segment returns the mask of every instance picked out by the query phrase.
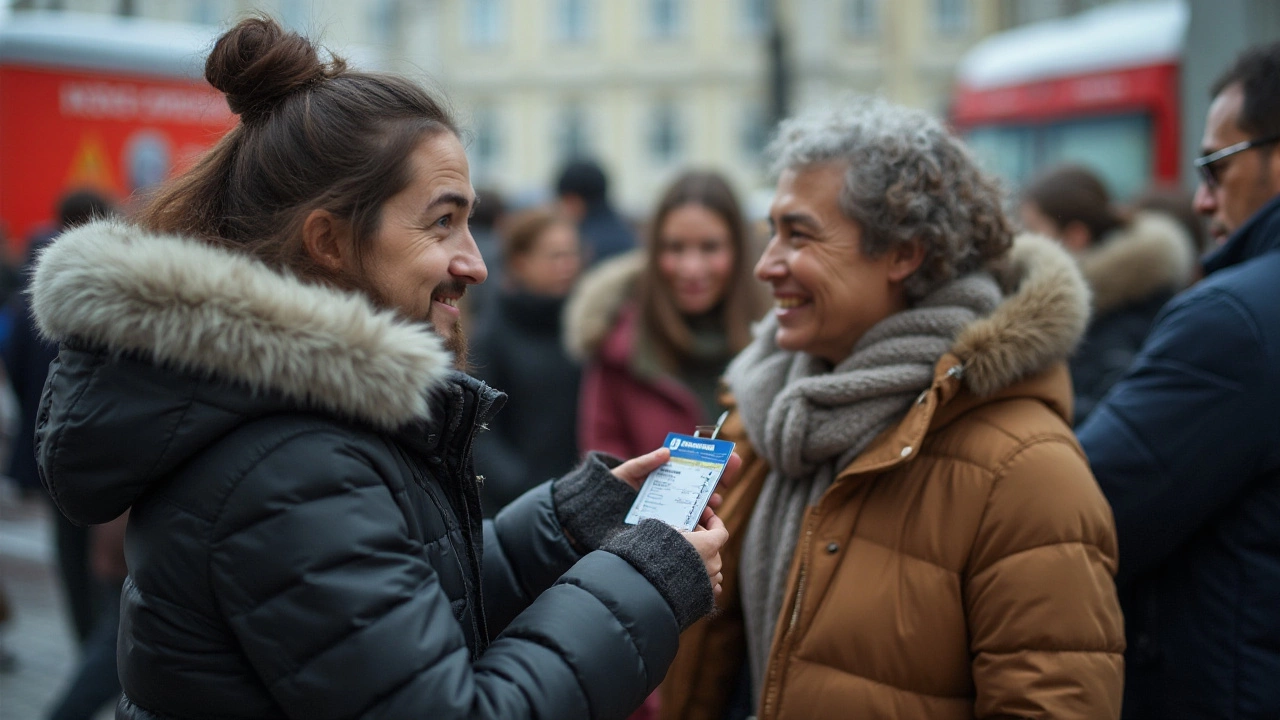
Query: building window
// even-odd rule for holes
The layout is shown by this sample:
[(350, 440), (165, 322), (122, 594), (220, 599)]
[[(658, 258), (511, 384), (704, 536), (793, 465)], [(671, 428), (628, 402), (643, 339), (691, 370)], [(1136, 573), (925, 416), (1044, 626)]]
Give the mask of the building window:
[(663, 40), (670, 40), (675, 38), (683, 32), (683, 16), (684, 4), (683, 0), (648, 0), (651, 35), (656, 39)]
[(671, 163), (679, 159), (682, 149), (682, 132), (678, 108), (671, 101), (661, 101), (654, 108), (650, 124), (649, 151), (653, 161), (662, 164)]
[(213, 25), (218, 24), (222, 19), (220, 10), (217, 6), (216, 0), (196, 0), (191, 7), (191, 14), (190, 18), (192, 22), (200, 24)]
[(554, 12), (555, 36), (559, 41), (567, 43), (579, 43), (587, 41), (590, 37), (591, 23), (589, 0), (556, 0), (556, 11)]
[(740, 116), (740, 124), (738, 129), (739, 145), (743, 156), (753, 163), (757, 163), (761, 161), (770, 136), (771, 128), (762, 105), (758, 103), (751, 103), (746, 106)]
[(740, 13), (743, 31), (747, 34), (753, 36), (764, 35), (769, 28), (771, 21), (771, 0), (739, 0)]
[(845, 6), (844, 21), (846, 33), (849, 37), (860, 39), (867, 39), (876, 36), (880, 30), (880, 0), (846, 0)]
[(592, 154), (590, 145), (588, 123), (586, 112), (582, 105), (577, 102), (570, 102), (562, 108), (557, 126), (555, 144), (561, 160), (569, 160), (590, 157)]
[(498, 114), (492, 106), (482, 105), (472, 114), (474, 138), (471, 154), (477, 169), (486, 170), (496, 165), (499, 160), (501, 151), (501, 132)]
[(968, 30), (968, 16), (969, 8), (967, 0), (934, 0), (935, 21), (937, 30), (940, 35), (953, 36), (965, 34)]
[(308, 3), (303, 0), (282, 0), (279, 7), (281, 23), (287, 28), (305, 34), (309, 31), (308, 24), (310, 20)]
[(368, 7), (370, 30), (369, 37), (373, 43), (381, 45), (393, 45), (399, 18), (399, 0), (373, 0)]
[(465, 9), (465, 36), (471, 45), (483, 47), (500, 44), (505, 38), (505, 29), (503, 0), (466, 0)]

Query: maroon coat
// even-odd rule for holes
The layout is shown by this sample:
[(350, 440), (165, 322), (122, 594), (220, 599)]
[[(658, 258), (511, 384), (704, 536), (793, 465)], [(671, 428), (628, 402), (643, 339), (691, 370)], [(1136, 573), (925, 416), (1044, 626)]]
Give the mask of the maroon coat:
[(704, 411), (694, 393), (672, 376), (643, 377), (634, 372), (631, 362), (637, 330), (637, 310), (629, 306), (620, 313), (616, 324), (601, 344), (597, 355), (584, 372), (580, 394), (578, 437), (582, 451), (601, 450), (627, 459), (660, 447), (669, 431), (692, 434), (696, 425), (707, 422)]

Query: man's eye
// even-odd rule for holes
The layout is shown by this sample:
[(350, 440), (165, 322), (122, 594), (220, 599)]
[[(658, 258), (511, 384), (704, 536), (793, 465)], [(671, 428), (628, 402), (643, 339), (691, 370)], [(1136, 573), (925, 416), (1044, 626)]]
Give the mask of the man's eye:
[(445, 228), (449, 227), (451, 224), (451, 215), (446, 215), (437, 220), (435, 224), (440, 227)]

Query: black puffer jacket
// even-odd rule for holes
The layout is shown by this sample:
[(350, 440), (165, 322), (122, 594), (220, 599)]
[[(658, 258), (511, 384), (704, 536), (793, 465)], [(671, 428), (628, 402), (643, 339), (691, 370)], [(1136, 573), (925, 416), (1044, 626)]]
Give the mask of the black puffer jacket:
[[(477, 429), (501, 403), (501, 394), (450, 368), (451, 359), (431, 332), (372, 310), (360, 297), (302, 284), (254, 261), (180, 238), (147, 236), (125, 226), (102, 223), (64, 235), (40, 260), (32, 305), (43, 331), (64, 343), (47, 385), (38, 420), (37, 450), (47, 488), (65, 513), (81, 523), (103, 522), (132, 507), (126, 545), (130, 576), (124, 588), (119, 654), (123, 696), (117, 718), (526, 718), (624, 717), (658, 684), (675, 653), (679, 629), (711, 609), (710, 586), (694, 549), (670, 528), (650, 522), (604, 538), (633, 495), (597, 456), (567, 478), (535, 488), (492, 521), (481, 522), (470, 449)], [(565, 537), (566, 530), (585, 548), (605, 546), (581, 556)]]

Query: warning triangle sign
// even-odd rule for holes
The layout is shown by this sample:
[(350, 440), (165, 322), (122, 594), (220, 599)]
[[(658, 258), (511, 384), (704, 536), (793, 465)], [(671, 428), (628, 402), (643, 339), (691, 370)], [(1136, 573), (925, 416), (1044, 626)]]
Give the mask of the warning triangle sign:
[(93, 188), (108, 191), (116, 191), (115, 174), (102, 140), (95, 133), (84, 133), (71, 162), (65, 187)]

